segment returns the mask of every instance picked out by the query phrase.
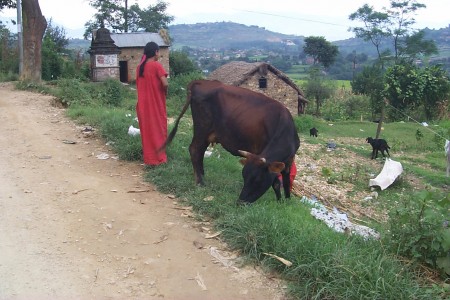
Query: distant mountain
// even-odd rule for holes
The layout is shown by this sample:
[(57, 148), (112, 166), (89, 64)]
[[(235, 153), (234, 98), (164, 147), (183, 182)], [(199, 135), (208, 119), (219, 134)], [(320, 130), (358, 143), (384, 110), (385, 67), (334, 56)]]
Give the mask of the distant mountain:
[[(298, 47), (302, 47), (304, 42), (304, 36), (288, 35), (269, 31), (262, 27), (245, 25), (231, 22), (217, 22), (213, 23), (182, 24), (169, 26), (169, 33), (173, 40), (172, 48), (178, 49), (184, 46), (188, 46), (193, 48), (224, 49), (234, 48), (243, 50), (257, 46), (285, 42), (289, 40), (296, 44)], [(371, 56), (376, 56), (376, 48), (370, 43), (357, 38), (352, 38), (332, 43), (338, 46), (341, 53), (350, 53), (353, 51), (360, 53), (365, 53)], [(441, 56), (450, 57), (450, 24), (449, 27), (436, 30), (425, 28), (426, 33), (425, 38), (434, 40), (438, 47)]]
[(216, 22), (214, 23), (207, 23), (185, 24), (173, 25), (169, 26), (169, 33), (173, 40), (173, 48), (180, 48), (184, 46), (188, 46), (194, 48), (210, 48), (222, 49), (220, 48), (250, 47), (256, 43), (280, 43), (287, 40), (294, 40), (298, 43), (303, 42), (304, 36), (287, 35), (270, 31), (262, 27), (245, 25), (231, 22)]

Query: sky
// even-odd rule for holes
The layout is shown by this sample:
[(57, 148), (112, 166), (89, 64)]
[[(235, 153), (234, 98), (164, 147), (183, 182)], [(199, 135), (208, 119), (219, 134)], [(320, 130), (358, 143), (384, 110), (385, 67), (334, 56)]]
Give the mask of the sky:
[[(348, 31), (349, 27), (361, 26), (357, 23), (348, 19), (349, 15), (365, 4), (372, 6), (378, 11), (384, 6), (389, 6), (389, 0), (314, 0), (310, 1), (300, 0), (197, 0), (165, 0), (169, 5), (166, 13), (175, 17), (171, 25), (178, 24), (190, 24), (208, 22), (218, 22), (227, 21), (248, 25), (255, 25), (274, 32), (304, 36), (322, 36), (331, 41), (347, 39), (353, 37), (353, 33)], [(92, 18), (94, 11), (89, 5), (89, 0), (39, 0), (42, 13), (48, 19), (52, 19), (53, 24), (64, 28), (68, 37), (73, 38), (81, 38), (84, 31), (84, 24)], [(450, 23), (449, 6), (449, 0), (422, 0), (417, 2), (427, 5), (426, 9), (421, 9), (415, 17), (416, 21), (415, 28), (420, 29), (427, 27), (431, 29), (437, 29), (448, 27)], [(128, 0), (129, 6), (137, 2), (142, 9), (156, 4), (156, 0)], [(11, 18), (16, 19), (16, 10), (3, 10), (0, 14), (0, 19)]]

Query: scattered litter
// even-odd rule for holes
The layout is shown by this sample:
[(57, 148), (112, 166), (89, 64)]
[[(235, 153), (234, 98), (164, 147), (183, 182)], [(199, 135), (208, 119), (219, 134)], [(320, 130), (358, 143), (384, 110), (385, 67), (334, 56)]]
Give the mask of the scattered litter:
[(168, 239), (168, 235), (167, 234), (162, 236), (161, 236), (159, 241), (156, 241), (152, 243), (154, 244), (158, 244), (167, 240)]
[(264, 252), (262, 253), (268, 256), (272, 257), (278, 260), (284, 264), (289, 267), (292, 266), (292, 262), (289, 261), (276, 255), (268, 253), (264, 253)]
[(129, 117), (133, 116), (129, 113), (124, 115), (127, 117)]
[(63, 143), (68, 144), (76, 144), (76, 142), (75, 141), (67, 140), (62, 140)]
[(138, 128), (133, 127), (133, 125), (130, 125), (128, 131), (128, 135), (133, 136), (141, 135), (140, 134), (140, 129)]
[(218, 236), (222, 233), (222, 231), (218, 231), (220, 232), (217, 232), (213, 234), (209, 234), (205, 235), (205, 239), (210, 239), (214, 238)]
[(195, 279), (197, 283), (201, 288), (204, 291), (208, 290), (207, 289), (207, 288), (202, 278), (198, 272), (197, 273), (197, 277), (196, 275)]
[(96, 156), (98, 160), (99, 159), (104, 160), (109, 159), (110, 155), (109, 157), (109, 154), (105, 153), (100, 153), (102, 154), (99, 154)]
[(110, 192), (117, 192), (119, 191), (115, 189), (111, 189), (113, 190), (110, 190)]
[(366, 226), (354, 224), (350, 221), (345, 213), (341, 213), (336, 207), (333, 207), (333, 211), (331, 212), (322, 204), (315, 199), (310, 199), (306, 197), (302, 197), (301, 201), (310, 204), (314, 206), (311, 210), (311, 214), (317, 219), (324, 221), (328, 227), (332, 228), (336, 231), (341, 233), (358, 234), (366, 239), (371, 238), (380, 239), (380, 234), (374, 230)]
[(427, 122), (423, 122), (421, 123), (424, 127), (428, 127), (429, 126)]
[(220, 251), (216, 248), (218, 247), (210, 247), (209, 250), (209, 254), (212, 256), (219, 262), (224, 266), (228, 268), (232, 268), (236, 271), (240, 270), (238, 268), (233, 266), (233, 259), (231, 258), (225, 257), (218, 252)]
[(150, 190), (148, 189), (146, 190), (130, 190), (126, 192), (128, 193), (141, 193), (150, 192)]
[(88, 190), (89, 189), (80, 189), (82, 190), (77, 190), (72, 192), (72, 194), (75, 194), (73, 195), (80, 193), (80, 192)]
[(208, 196), (204, 198), (203, 201), (210, 201), (214, 200), (214, 196)]
[(336, 143), (332, 142), (327, 142), (327, 149), (333, 150), (336, 149), (337, 146)]
[(82, 131), (83, 132), (90, 132), (94, 131), (94, 128), (90, 126), (87, 126), (83, 128)]
[(387, 158), (384, 165), (382, 170), (379, 175), (375, 178), (369, 180), (369, 187), (374, 186), (378, 186), (383, 190), (390, 186), (403, 171), (402, 164), (389, 158)]
[(364, 132), (364, 130), (362, 129), (358, 129), (362, 132)]

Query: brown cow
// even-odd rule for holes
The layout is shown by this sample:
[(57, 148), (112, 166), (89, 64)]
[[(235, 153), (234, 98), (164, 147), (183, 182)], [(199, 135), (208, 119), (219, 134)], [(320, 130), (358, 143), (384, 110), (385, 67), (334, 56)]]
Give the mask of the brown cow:
[(280, 183), (276, 175), (281, 172), (285, 197), (290, 198), (290, 171), (296, 152), (300, 145), (297, 131), (290, 112), (281, 103), (262, 94), (243, 88), (223, 84), (218, 81), (198, 80), (190, 83), (186, 102), (171, 131), (166, 142), (162, 148), (164, 148), (171, 142), (175, 135), (181, 118), (190, 105), (193, 119), (193, 138), (189, 148), (196, 183), (203, 185), (204, 170), (203, 161), (205, 151), (210, 143), (220, 143), (222, 147), (234, 155), (243, 157), (241, 162), (244, 166), (242, 171), (244, 186), (239, 197), (239, 203), (252, 203), (259, 198), (272, 186), (279, 201), (281, 197)]

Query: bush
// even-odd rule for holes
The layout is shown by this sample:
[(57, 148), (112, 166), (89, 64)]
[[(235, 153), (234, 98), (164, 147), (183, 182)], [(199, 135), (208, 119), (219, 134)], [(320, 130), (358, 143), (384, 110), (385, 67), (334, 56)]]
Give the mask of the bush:
[(313, 127), (317, 127), (316, 123), (318, 123), (318, 122), (313, 116), (309, 115), (300, 115), (295, 117), (294, 118), (294, 122), (297, 129), (299, 133), (308, 134), (309, 134), (309, 130)]
[(63, 104), (68, 106), (75, 105), (80, 105), (84, 106), (94, 103), (90, 92), (82, 83), (79, 79), (59, 79), (57, 85), (59, 89), (57, 96)]
[(401, 256), (408, 257), (442, 271), (450, 275), (450, 232), (448, 210), (450, 203), (450, 199), (449, 195), (444, 196), (439, 193), (425, 190), (417, 194), (415, 200), (403, 198), (403, 202), (397, 207), (392, 209), (390, 213), (389, 223), (390, 231), (389, 243), (395, 253)]
[(117, 80), (110, 79), (103, 82), (102, 83), (100, 95), (99, 95), (102, 103), (109, 106), (117, 107), (121, 105), (122, 101), (125, 96), (125, 93), (124, 86)]

